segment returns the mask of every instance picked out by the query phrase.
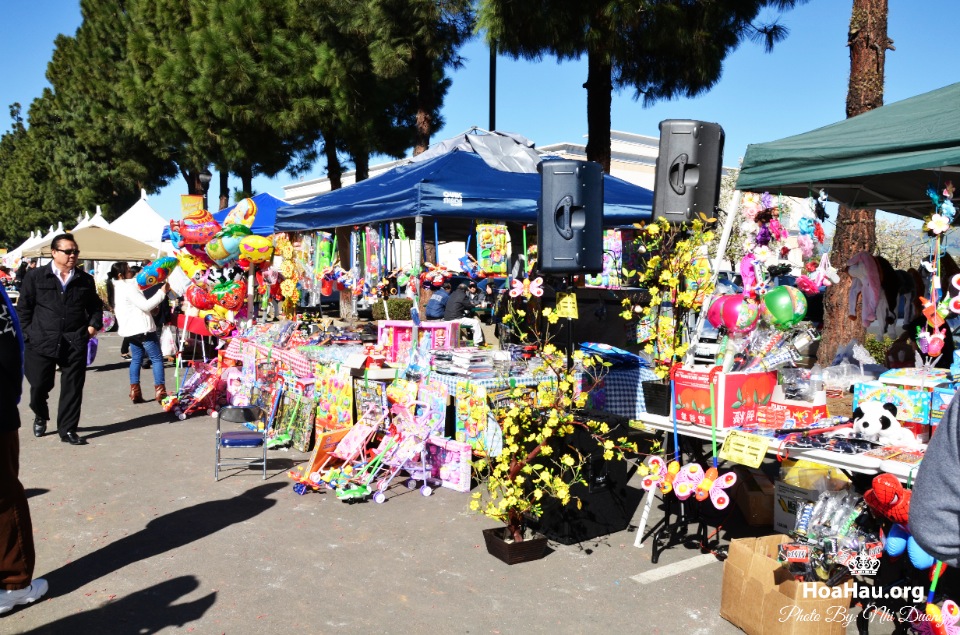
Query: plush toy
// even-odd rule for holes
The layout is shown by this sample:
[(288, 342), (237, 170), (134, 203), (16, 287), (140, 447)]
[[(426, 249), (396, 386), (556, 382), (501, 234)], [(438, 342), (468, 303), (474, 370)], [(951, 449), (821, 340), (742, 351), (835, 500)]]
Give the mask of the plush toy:
[(884, 473), (876, 476), (872, 482), (872, 488), (866, 491), (864, 495), (864, 501), (873, 511), (891, 522), (903, 525), (908, 525), (911, 498), (912, 492), (904, 488), (901, 482), (893, 475)]
[(868, 440), (884, 445), (891, 445), (909, 447), (915, 447), (920, 444), (914, 434), (909, 430), (902, 427), (896, 417), (897, 409), (894, 404), (875, 401), (869, 401), (861, 404), (855, 409), (852, 416), (853, 426), (853, 433), (858, 434)]

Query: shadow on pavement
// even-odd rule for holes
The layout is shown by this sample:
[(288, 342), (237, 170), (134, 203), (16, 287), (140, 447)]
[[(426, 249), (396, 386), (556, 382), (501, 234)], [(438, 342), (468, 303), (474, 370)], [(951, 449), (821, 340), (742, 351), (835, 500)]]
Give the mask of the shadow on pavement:
[[(200, 619), (216, 601), (215, 591), (192, 602), (173, 604), (177, 599), (199, 588), (199, 581), (194, 576), (181, 576), (158, 584), (125, 597), (108, 603), (99, 608), (68, 616), (30, 631), (23, 635), (47, 635), (109, 632), (116, 635), (156, 633), (167, 627), (181, 627), (187, 623)], [(40, 610), (41, 602), (32, 610)]]
[(144, 529), (121, 539), (65, 565), (43, 576), (49, 582), (50, 598), (70, 593), (103, 576), (132, 564), (183, 546), (213, 534), (231, 525), (249, 520), (275, 505), (277, 501), (266, 499), (268, 495), (285, 487), (284, 483), (271, 483), (258, 486), (238, 496), (226, 499), (206, 502), (175, 511), (150, 521)]
[(33, 497), (42, 495), (50, 491), (48, 489), (36, 488), (25, 488), (25, 494), (28, 499)]
[(127, 361), (121, 361), (123, 362), (111, 363), (93, 367), (87, 370), (95, 372), (107, 372), (124, 368), (129, 368), (131, 362)]
[(128, 420), (114, 423), (99, 425), (84, 425), (80, 427), (78, 431), (80, 435), (87, 439), (92, 439), (113, 434), (125, 432), (145, 427), (163, 423), (171, 423), (175, 421), (172, 414), (158, 409), (147, 414)]

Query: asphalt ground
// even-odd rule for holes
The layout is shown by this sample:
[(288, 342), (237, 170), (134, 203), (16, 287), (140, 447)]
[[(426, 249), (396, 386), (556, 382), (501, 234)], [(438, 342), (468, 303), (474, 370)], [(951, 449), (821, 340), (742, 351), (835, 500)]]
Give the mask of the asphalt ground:
[[(80, 433), (89, 443), (78, 448), (61, 442), (54, 431), (35, 439), (26, 397), (21, 405), (21, 478), (30, 498), (37, 553), (36, 575), (48, 579), (50, 594), (41, 601), (0, 618), (0, 633), (60, 634), (227, 633), (234, 634), (349, 633), (643, 633), (726, 634), (740, 631), (719, 617), (722, 563), (683, 545), (667, 550), (654, 566), (649, 545), (635, 549), (636, 526), (602, 538), (570, 546), (552, 543), (548, 555), (540, 561), (509, 566), (487, 554), (480, 531), (497, 523), (468, 510), (469, 495), (444, 489), (427, 498), (396, 481), (385, 504), (340, 502), (332, 493), (295, 494), (285, 471), (307, 457), (294, 451), (271, 451), (266, 481), (254, 469), (231, 472), (214, 482), (214, 419), (199, 414), (180, 423), (152, 401), (134, 406), (128, 401), (127, 363), (119, 358), (119, 338), (103, 336), (97, 362), (88, 371)], [(653, 571), (655, 580), (643, 585), (633, 577)], [(55, 412), (59, 383), (51, 396), (51, 412)], [(167, 386), (173, 386), (173, 370), (167, 367)], [(149, 371), (143, 371), (144, 386), (151, 382)], [(655, 508), (651, 522), (663, 515)]]

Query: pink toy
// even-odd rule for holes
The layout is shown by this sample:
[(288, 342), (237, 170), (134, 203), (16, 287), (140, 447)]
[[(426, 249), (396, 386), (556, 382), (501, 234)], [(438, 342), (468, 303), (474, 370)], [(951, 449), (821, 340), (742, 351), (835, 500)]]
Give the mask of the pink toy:
[(741, 295), (731, 296), (729, 300), (723, 304), (721, 311), (721, 321), (730, 334), (743, 334), (751, 331), (756, 327), (759, 317), (759, 307), (757, 303)]
[(727, 300), (728, 300), (734, 296), (724, 295), (715, 299), (710, 306), (707, 313), (707, 318), (710, 324), (715, 328), (719, 328), (722, 324), (722, 313), (723, 307)]

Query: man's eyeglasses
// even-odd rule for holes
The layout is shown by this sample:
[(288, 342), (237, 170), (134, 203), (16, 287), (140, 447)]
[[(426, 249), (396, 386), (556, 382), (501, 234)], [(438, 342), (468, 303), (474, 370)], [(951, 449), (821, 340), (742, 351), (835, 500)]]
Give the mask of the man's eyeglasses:
[(68, 249), (66, 250), (58, 249), (54, 251), (58, 251), (68, 256), (79, 256), (81, 250), (77, 249)]

